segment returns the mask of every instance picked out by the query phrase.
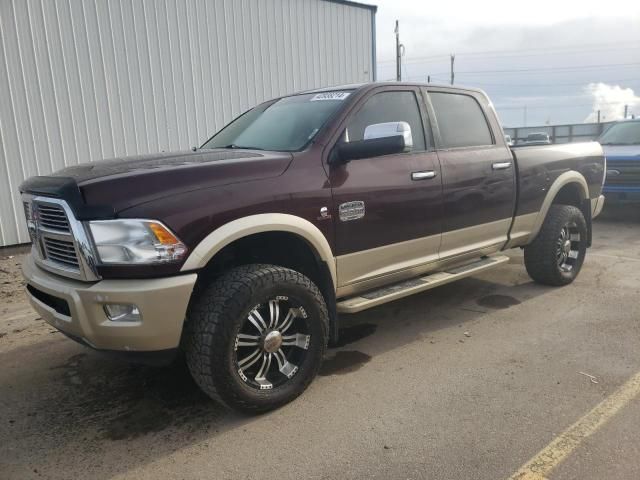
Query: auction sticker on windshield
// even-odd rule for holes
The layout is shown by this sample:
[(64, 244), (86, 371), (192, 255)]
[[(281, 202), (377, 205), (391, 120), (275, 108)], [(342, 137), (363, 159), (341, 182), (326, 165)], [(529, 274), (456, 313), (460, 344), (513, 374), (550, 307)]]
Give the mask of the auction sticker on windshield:
[(309, 101), (324, 101), (331, 100), (335, 101), (336, 100), (341, 101), (347, 98), (350, 94), (350, 92), (323, 92), (325, 93), (320, 93), (313, 96)]

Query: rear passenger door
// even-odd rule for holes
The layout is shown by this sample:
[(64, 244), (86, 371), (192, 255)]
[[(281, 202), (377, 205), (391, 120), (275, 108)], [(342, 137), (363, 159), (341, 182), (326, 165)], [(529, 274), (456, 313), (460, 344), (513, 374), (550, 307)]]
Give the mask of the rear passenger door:
[(433, 128), (443, 180), (443, 231), (439, 257), (444, 258), (479, 250), (485, 254), (497, 251), (507, 239), (508, 230), (512, 219), (515, 202), (515, 169), (511, 152), (502, 137), (498, 138), (492, 133), (502, 131), (486, 96), (478, 92), (427, 88), (428, 108), (433, 119)]

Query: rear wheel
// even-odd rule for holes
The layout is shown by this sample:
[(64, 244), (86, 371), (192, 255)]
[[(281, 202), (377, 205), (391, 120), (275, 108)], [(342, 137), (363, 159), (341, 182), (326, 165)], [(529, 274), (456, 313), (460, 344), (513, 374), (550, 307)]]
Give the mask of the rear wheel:
[(586, 255), (587, 241), (587, 225), (582, 213), (577, 207), (566, 205), (552, 205), (538, 235), (534, 241), (524, 249), (525, 266), (530, 277), (538, 283), (554, 286), (560, 286), (569, 284), (576, 278), (582, 266)]
[(258, 412), (270, 410), (289, 402), (302, 393), (317, 374), (326, 346), (328, 335), (328, 315), (324, 299), (316, 286), (301, 273), (281, 267), (268, 265), (247, 265), (230, 270), (198, 293), (192, 304), (185, 329), (187, 362), (194, 379), (209, 396), (239, 410)]

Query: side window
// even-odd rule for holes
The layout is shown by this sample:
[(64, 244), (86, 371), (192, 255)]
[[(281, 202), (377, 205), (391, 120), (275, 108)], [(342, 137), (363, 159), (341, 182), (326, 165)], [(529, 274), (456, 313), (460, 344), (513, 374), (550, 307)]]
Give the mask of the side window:
[(413, 151), (425, 151), (425, 139), (422, 121), (417, 101), (414, 92), (406, 91), (390, 91), (376, 94), (367, 100), (363, 106), (350, 120), (345, 131), (344, 140), (348, 142), (363, 140), (366, 127), (370, 125), (382, 123), (403, 121), (408, 123), (411, 128), (413, 143)]
[(493, 145), (493, 141), (490, 129), (484, 114), (479, 104), (472, 96), (461, 94), (430, 92), (429, 94), (434, 110), (444, 148), (448, 148)]

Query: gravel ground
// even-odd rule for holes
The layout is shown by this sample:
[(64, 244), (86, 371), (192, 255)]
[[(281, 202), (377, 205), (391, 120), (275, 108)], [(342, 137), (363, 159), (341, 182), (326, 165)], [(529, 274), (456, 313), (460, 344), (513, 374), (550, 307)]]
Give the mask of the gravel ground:
[[(341, 345), (328, 351), (321, 375), (301, 398), (277, 411), (253, 418), (230, 412), (211, 402), (198, 390), (183, 367), (154, 368), (131, 365), (106, 358), (71, 341), (43, 322), (27, 305), (18, 266), (21, 255), (0, 258), (0, 478), (279, 478), (372, 478), (505, 479), (565, 429), (640, 371), (640, 305), (640, 216), (637, 209), (608, 209), (596, 225), (595, 240), (579, 279), (569, 287), (557, 289), (534, 285), (525, 274), (520, 250), (509, 253), (512, 262), (490, 272), (346, 318)], [(640, 479), (640, 401), (636, 398), (552, 471), (548, 479)], [(594, 375), (597, 384), (578, 372)]]
[(21, 274), (20, 267), (24, 253), (24, 249), (20, 249), (11, 255), (0, 255), (0, 351), (6, 347), (15, 344), (19, 344), (23, 341), (49, 334), (58, 332), (39, 318), (28, 304), (24, 291), (25, 285)]

